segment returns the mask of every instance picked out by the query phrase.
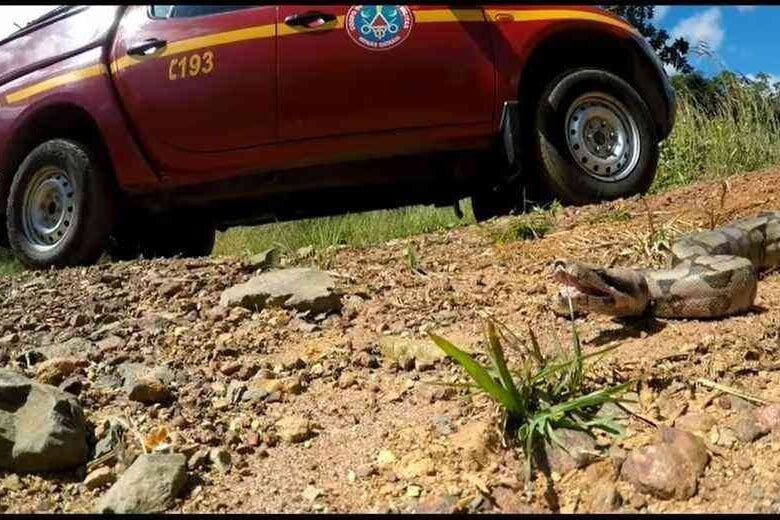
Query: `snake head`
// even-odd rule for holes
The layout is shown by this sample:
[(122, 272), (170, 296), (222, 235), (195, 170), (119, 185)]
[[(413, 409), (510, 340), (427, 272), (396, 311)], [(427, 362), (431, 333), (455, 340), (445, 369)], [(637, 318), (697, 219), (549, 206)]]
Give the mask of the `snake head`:
[(557, 304), (560, 310), (568, 315), (569, 299), (575, 312), (594, 312), (618, 317), (642, 315), (648, 308), (650, 301), (648, 286), (644, 277), (633, 269), (617, 268), (604, 268), (567, 260), (557, 260), (554, 265), (553, 279), (563, 285), (557, 296)]

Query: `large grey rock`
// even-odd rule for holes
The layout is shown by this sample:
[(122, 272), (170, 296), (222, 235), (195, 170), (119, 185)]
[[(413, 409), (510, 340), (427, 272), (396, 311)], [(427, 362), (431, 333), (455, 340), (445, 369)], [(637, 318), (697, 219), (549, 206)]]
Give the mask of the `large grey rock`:
[(99, 500), (96, 509), (97, 513), (155, 513), (162, 512), (171, 507), (174, 499), (179, 495), (187, 481), (186, 464), (186, 457), (182, 454), (153, 453), (140, 455), (134, 462)]
[(0, 369), (0, 468), (23, 472), (67, 470), (76, 467), (86, 462), (88, 451), (85, 422), (82, 410), (77, 401), (70, 395), (48, 385), (40, 384), (7, 369)]
[(269, 306), (273, 306), (318, 313), (337, 311), (341, 305), (340, 295), (335, 291), (335, 282), (329, 274), (312, 268), (291, 268), (272, 271), (255, 276), (246, 282), (227, 289), (221, 294), (220, 303), (223, 307), (244, 307), (252, 310)]

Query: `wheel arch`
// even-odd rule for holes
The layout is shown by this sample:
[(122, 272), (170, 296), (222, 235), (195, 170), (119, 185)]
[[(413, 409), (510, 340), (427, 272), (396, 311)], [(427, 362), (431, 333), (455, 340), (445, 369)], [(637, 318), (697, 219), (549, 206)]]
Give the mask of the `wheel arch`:
[(653, 116), (659, 140), (665, 138), (669, 133), (673, 124), (675, 107), (674, 94), (666, 76), (652, 50), (641, 36), (626, 35), (618, 37), (612, 29), (595, 24), (560, 24), (553, 26), (538, 37), (517, 77), (517, 94), (521, 109), (533, 106), (544, 85), (563, 70), (580, 65), (598, 66), (621, 77), (637, 90), (648, 105)]
[(112, 188), (117, 191), (117, 183), (109, 149), (95, 120), (89, 112), (80, 106), (70, 103), (59, 103), (42, 107), (27, 115), (17, 126), (0, 159), (0, 233), (0, 244), (7, 243), (5, 219), (8, 196), (15, 173), (28, 154), (37, 146), (49, 140), (58, 138), (74, 140), (87, 146), (106, 173)]

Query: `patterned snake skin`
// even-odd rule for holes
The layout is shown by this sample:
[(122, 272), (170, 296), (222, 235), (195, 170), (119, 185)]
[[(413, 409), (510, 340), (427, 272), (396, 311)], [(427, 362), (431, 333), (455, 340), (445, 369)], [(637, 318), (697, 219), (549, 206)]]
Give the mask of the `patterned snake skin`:
[(718, 318), (747, 311), (754, 303), (757, 285), (756, 272), (780, 266), (780, 212), (763, 212), (753, 217), (736, 221), (714, 230), (696, 232), (682, 237), (672, 244), (669, 268), (658, 270), (646, 269), (604, 268), (565, 260), (556, 262), (554, 279), (564, 285), (557, 297), (558, 312), (569, 312), (569, 300), (574, 311), (588, 311), (617, 316), (635, 316), (648, 315), (670, 318)]

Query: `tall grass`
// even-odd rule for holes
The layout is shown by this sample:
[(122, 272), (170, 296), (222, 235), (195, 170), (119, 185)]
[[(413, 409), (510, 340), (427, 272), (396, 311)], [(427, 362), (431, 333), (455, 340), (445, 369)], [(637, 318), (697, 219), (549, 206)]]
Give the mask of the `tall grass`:
[(703, 179), (719, 178), (730, 174), (756, 170), (780, 163), (780, 123), (769, 100), (733, 81), (727, 84), (726, 93), (718, 97), (714, 113), (709, 114), (695, 102), (690, 93), (677, 90), (678, 104), (675, 126), (671, 134), (662, 145), (658, 173), (650, 192), (655, 193)]

